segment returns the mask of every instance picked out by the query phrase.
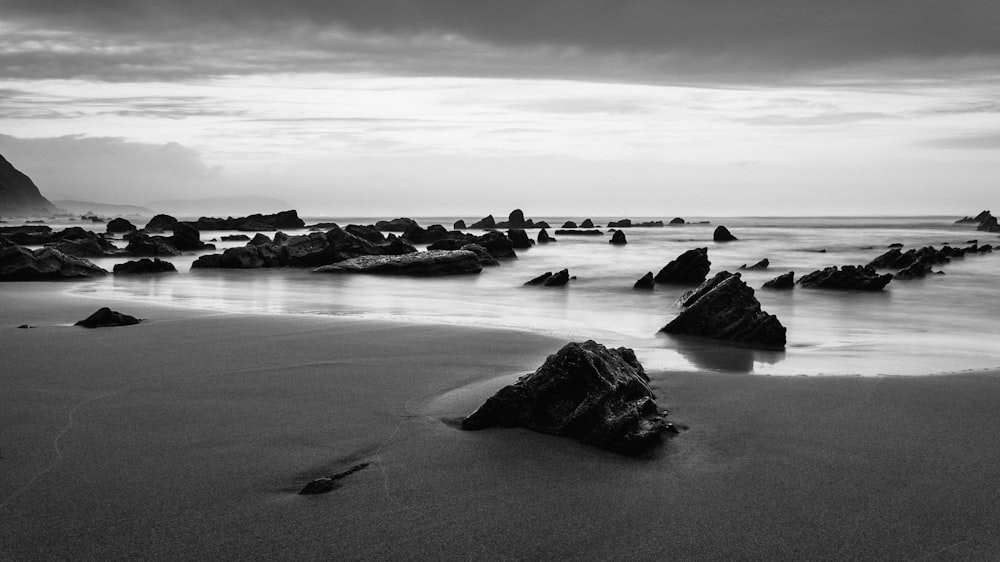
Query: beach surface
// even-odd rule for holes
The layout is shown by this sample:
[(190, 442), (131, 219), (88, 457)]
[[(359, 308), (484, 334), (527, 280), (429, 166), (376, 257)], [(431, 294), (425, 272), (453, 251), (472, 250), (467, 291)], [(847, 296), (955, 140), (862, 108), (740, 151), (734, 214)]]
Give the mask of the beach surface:
[[(518, 430), (459, 431), (450, 421), (469, 413), (496, 390), (535, 368), (566, 341), (512, 330), (354, 320), (323, 316), (232, 314), (66, 295), (67, 284), (6, 283), (0, 294), (0, 560), (512, 559), (984, 560), (1000, 553), (1000, 372), (985, 372), (909, 377), (777, 377), (689, 372), (651, 372), (653, 387), (674, 423), (687, 428), (647, 459), (625, 458), (565, 439)], [(145, 319), (137, 326), (91, 330), (70, 326), (103, 305)], [(296, 492), (312, 479), (337, 473), (367, 462), (329, 494), (302, 497)]]

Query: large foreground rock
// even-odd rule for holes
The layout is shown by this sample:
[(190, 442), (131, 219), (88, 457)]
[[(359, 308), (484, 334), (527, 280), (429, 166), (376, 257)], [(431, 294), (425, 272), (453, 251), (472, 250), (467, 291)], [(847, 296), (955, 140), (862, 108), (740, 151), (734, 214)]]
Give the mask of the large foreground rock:
[(706, 278), (711, 264), (707, 255), (707, 248), (697, 248), (685, 252), (670, 262), (660, 270), (654, 278), (657, 283), (684, 284), (695, 284), (703, 282)]
[(20, 246), (11, 246), (0, 249), (0, 281), (29, 281), (52, 280), (84, 278), (104, 275), (108, 272), (87, 260), (64, 254), (52, 248), (44, 248), (33, 251)]
[(434, 250), (393, 256), (361, 256), (314, 269), (317, 273), (360, 273), (417, 276), (438, 276), (479, 273), (482, 269), (479, 258), (475, 252), (464, 250)]
[(661, 329), (664, 333), (693, 335), (742, 343), (757, 347), (770, 348), (784, 348), (786, 341), (786, 330), (777, 318), (761, 310), (761, 305), (754, 295), (754, 291), (742, 281), (740, 274), (723, 271), (718, 274), (681, 298), (682, 311), (676, 318)]
[(893, 278), (893, 274), (885, 274), (879, 275), (873, 267), (845, 265), (839, 268), (834, 266), (812, 272), (801, 277), (798, 282), (802, 287), (844, 290), (877, 291), (882, 290)]
[(88, 317), (75, 323), (74, 325), (89, 328), (124, 326), (138, 324), (141, 319), (103, 307)]
[(591, 340), (580, 343), (570, 343), (551, 356), (533, 373), (521, 377), (515, 384), (502, 388), (462, 422), (462, 429), (477, 430), (492, 427), (521, 427), (542, 433), (574, 438), (584, 443), (625, 455), (638, 455), (651, 449), (661, 442), (663, 433), (673, 429), (655, 403), (655, 397), (649, 386), (649, 379), (630, 348), (609, 349)]

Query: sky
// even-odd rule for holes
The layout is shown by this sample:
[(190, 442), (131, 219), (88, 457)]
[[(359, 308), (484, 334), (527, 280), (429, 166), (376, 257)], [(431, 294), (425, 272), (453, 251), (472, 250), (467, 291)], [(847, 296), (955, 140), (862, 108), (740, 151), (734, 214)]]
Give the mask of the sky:
[(0, 153), (30, 176), (48, 198), (142, 205), (166, 200), (253, 196), (272, 198), (313, 216), (481, 216), (521, 207), (528, 216), (642, 216), (974, 214), (998, 200), (1000, 171), (1000, 3), (995, 0), (656, 0), (353, 0), (215, 1), (173, 0), (0, 0)]

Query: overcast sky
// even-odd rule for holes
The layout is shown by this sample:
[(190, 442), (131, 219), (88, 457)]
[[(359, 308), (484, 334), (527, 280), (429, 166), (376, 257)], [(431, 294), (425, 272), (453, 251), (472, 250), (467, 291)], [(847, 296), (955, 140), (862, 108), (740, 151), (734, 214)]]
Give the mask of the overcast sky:
[(1000, 173), (1000, 3), (995, 0), (793, 0), (657, 1), (553, 0), (297, 0), (286, 1), (105, 0), (0, 0), (0, 153), (32, 177), (48, 197), (135, 204), (160, 200), (252, 194), (283, 199), (303, 212), (345, 216), (446, 215), (480, 216), (521, 206), (529, 216), (587, 214), (624, 216), (834, 214), (973, 214), (997, 201)]

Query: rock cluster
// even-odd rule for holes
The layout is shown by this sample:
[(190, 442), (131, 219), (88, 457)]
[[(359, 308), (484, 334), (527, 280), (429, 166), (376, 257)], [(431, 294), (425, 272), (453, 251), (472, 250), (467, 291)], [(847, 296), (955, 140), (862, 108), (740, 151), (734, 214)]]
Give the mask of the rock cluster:
[(843, 290), (876, 291), (882, 290), (893, 278), (893, 274), (878, 274), (873, 267), (845, 265), (841, 267), (834, 266), (812, 272), (801, 277), (798, 282), (802, 287)]
[(422, 276), (436, 276), (480, 273), (482, 269), (477, 253), (466, 250), (431, 250), (399, 255), (368, 255), (351, 258), (314, 269), (316, 273), (361, 273), (391, 275)]
[(35, 281), (85, 278), (105, 275), (108, 272), (85, 259), (64, 254), (55, 249), (46, 247), (36, 250), (32, 250), (19, 246), (7, 246), (0, 249), (0, 281)]
[(977, 224), (977, 230), (988, 232), (1000, 232), (1000, 226), (996, 217), (993, 216), (989, 210), (985, 210), (974, 217), (965, 217), (955, 222), (958, 223), (972, 223)]
[(565, 286), (571, 278), (567, 269), (563, 269), (555, 273), (550, 272), (546, 272), (524, 283), (524, 285), (529, 286), (541, 285), (542, 286)]
[(754, 295), (754, 291), (742, 281), (740, 274), (723, 271), (686, 294), (679, 300), (683, 310), (676, 318), (662, 328), (662, 332), (673, 334), (682, 334), (719, 339), (770, 349), (783, 348), (786, 343), (786, 330), (775, 316), (762, 311), (760, 303)]
[(550, 357), (533, 373), (523, 376), (515, 383), (501, 389), (461, 423), (464, 430), (477, 430), (493, 427), (521, 427), (537, 432), (574, 438), (584, 443), (625, 455), (638, 455), (649, 451), (661, 442), (664, 432), (677, 432), (665, 419), (666, 413), (658, 408), (645, 371), (632, 350), (625, 348), (609, 349), (593, 341), (569, 343)]

